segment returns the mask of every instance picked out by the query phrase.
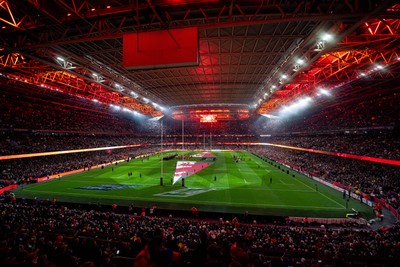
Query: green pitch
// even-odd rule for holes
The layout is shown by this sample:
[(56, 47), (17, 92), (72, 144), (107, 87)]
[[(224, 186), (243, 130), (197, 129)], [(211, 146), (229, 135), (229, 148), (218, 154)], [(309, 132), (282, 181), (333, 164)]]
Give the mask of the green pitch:
[[(212, 151), (216, 157), (215, 161), (206, 161), (211, 165), (185, 178), (185, 187), (182, 187), (181, 181), (172, 184), (177, 162), (183, 159), (162, 160), (163, 179), (164, 185), (160, 187), (161, 165), (161, 157), (174, 154), (183, 154), (179, 152), (167, 152), (150, 156), (149, 158), (137, 159), (92, 170), (20, 188), (13, 191), (17, 197), (47, 199), (55, 198), (60, 201), (83, 203), (94, 203), (144, 206), (155, 205), (160, 208), (179, 210), (188, 210), (195, 205), (199, 211), (242, 213), (247, 211), (251, 214), (268, 215), (280, 215), (322, 217), (345, 217), (346, 213), (352, 213), (351, 208), (355, 208), (366, 218), (372, 217), (372, 209), (351, 198), (346, 209), (346, 201), (341, 193), (289, 169), (276, 163), (271, 165), (269, 159), (265, 160), (247, 152), (234, 151), (230, 152)], [(185, 160), (205, 162), (202, 158), (191, 158)], [(200, 151), (185, 151), (186, 156), (195, 154)], [(234, 157), (241, 159), (235, 163)]]

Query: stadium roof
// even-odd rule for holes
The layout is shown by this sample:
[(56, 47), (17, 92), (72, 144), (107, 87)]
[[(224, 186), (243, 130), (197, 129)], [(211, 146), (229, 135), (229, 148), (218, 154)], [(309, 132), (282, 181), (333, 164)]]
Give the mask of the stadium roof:
[[(117, 104), (155, 116), (172, 111), (184, 113), (190, 110), (225, 109), (236, 112), (271, 114), (284, 105), (301, 97), (318, 95), (322, 87), (325, 91), (338, 90), (339, 100), (375, 93), (399, 78), (400, 53), (399, 49), (400, 23), (400, 5), (393, 1), (324, 0), (320, 1), (308, 0), (301, 1), (281, 0), (132, 0), (22, 0), (0, 1), (0, 73), (11, 82), (17, 79), (35, 85), (59, 90), (108, 103)], [(127, 68), (123, 66), (123, 35), (137, 32), (140, 39), (144, 33), (165, 29), (174, 40), (171, 30), (196, 27), (199, 35), (198, 65), (135, 69)]]

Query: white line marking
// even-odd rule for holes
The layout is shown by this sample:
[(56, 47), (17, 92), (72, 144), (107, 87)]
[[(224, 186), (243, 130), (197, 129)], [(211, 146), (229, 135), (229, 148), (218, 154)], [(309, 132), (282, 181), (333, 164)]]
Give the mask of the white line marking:
[[(341, 204), (333, 199), (329, 197), (324, 194), (322, 194), (322, 193), (318, 191), (316, 192), (328, 199), (337, 204), (345, 209), (345, 206)], [(314, 189), (299, 179), (296, 179), (308, 187), (312, 189)]]
[[(333, 207), (308, 206), (281, 205), (273, 204), (259, 204), (249, 203), (227, 202), (220, 202), (201, 200), (195, 200), (196, 203), (214, 204), (233, 205), (231, 206), (240, 205), (252, 206), (269, 207), (279, 207), (302, 208), (312, 208), (316, 209), (337, 210), (341, 209), (343, 208)], [(154, 198), (132, 197), (121, 196), (115, 195), (104, 195), (98, 194), (94, 195), (90, 194), (74, 193), (65, 192), (59, 193), (46, 191), (34, 190), (36, 192), (42, 192), (55, 195), (56, 194), (67, 195), (84, 196), (88, 196), (91, 198), (95, 198), (104, 197), (131, 200), (137, 199), (138, 200), (143, 200), (147, 201), (150, 200), (154, 200)], [(179, 202), (188, 203), (190, 202), (180, 199), (176, 198), (173, 202)]]
[(240, 187), (239, 188), (231, 187), (214, 187), (212, 188), (221, 189), (229, 189), (236, 190), (234, 189), (245, 190), (253, 190), (266, 191), (270, 191), (275, 192), (273, 191), (291, 192), (301, 192), (314, 193), (315, 191), (316, 190), (310, 191), (312, 190), (300, 190), (276, 189), (272, 189), (269, 187), (262, 188), (258, 187), (248, 187), (244, 188)]
[(279, 180), (280, 182), (285, 185), (295, 185), (293, 184), (288, 184), (284, 182), (280, 179)]

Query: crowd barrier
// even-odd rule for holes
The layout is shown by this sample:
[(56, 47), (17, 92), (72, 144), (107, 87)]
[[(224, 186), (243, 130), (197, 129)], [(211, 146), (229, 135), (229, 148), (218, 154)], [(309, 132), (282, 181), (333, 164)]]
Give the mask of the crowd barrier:
[(339, 224), (354, 223), (361, 225), (368, 225), (368, 221), (362, 218), (356, 218), (358, 219), (352, 218), (310, 218), (304, 219), (306, 218), (300, 217), (289, 217), (289, 220), (295, 222), (300, 223), (305, 222), (306, 219), (309, 224), (314, 222), (325, 225), (335, 224)]
[(374, 202), (379, 204), (383, 206), (389, 210), (396, 218), (398, 220), (400, 220), (400, 216), (397, 210), (386, 202), (385, 200), (380, 199), (376, 197), (374, 197)]

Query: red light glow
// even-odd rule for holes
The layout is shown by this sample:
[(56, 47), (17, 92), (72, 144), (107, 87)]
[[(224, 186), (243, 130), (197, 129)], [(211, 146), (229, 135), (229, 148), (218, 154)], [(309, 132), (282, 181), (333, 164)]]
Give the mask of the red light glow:
[(313, 149), (297, 147), (268, 143), (249, 143), (243, 142), (245, 143), (237, 142), (224, 142), (220, 144), (229, 145), (236, 145), (238, 144), (243, 145), (270, 146), (283, 148), (308, 152), (328, 155), (347, 158), (355, 159), (360, 160), (380, 163), (400, 166), (400, 161), (396, 160), (380, 158), (352, 154), (335, 152), (325, 151)]
[(200, 115), (200, 122), (205, 123), (210, 123), (217, 122), (216, 115), (213, 115), (210, 114), (206, 115)]
[(24, 154), (20, 154), (8, 155), (0, 156), (0, 161), (3, 160), (16, 159), (27, 158), (45, 156), (49, 156), (66, 154), (77, 153), (88, 152), (97, 151), (118, 149), (131, 148), (136, 147), (149, 146), (149, 144), (136, 144), (132, 145), (117, 146), (107, 147), (102, 147), (92, 148), (73, 150), (58, 151), (44, 152), (36, 153)]

